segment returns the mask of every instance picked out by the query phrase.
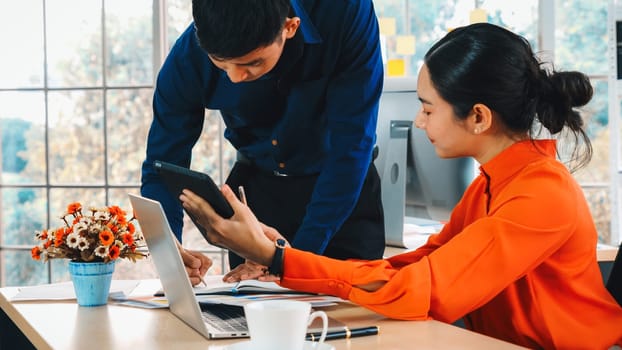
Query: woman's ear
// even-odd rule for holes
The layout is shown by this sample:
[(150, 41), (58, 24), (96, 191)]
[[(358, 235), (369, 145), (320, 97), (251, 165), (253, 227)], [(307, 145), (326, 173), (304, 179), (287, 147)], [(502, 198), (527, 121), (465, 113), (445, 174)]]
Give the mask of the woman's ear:
[(492, 125), (492, 111), (489, 107), (484, 104), (476, 103), (472, 108), (471, 114), (468, 118), (468, 128), (475, 134), (479, 134), (484, 132), (490, 129)]

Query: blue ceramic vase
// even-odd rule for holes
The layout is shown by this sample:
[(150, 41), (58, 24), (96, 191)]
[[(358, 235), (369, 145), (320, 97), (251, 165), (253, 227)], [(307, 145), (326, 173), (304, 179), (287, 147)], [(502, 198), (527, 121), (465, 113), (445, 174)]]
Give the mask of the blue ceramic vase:
[(73, 283), (78, 305), (88, 307), (104, 305), (107, 303), (112, 277), (115, 266), (115, 262), (110, 262), (106, 263), (100, 262), (79, 262), (69, 261), (69, 272)]

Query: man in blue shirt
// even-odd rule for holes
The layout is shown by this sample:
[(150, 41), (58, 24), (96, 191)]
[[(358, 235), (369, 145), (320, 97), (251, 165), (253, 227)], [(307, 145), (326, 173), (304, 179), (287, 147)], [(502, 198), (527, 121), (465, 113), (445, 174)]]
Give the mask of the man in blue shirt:
[[(183, 216), (179, 200), (168, 193), (152, 166), (155, 159), (190, 167), (192, 149), (200, 135), (206, 109), (219, 110), (226, 126), (225, 137), (238, 150), (238, 159), (226, 182), (234, 189), (244, 185), (248, 204), (261, 221), (278, 229), (294, 247), (337, 258), (377, 259), (382, 257), (385, 241), (379, 177), (372, 161), (379, 98), (382, 90), (383, 74), (377, 21), (371, 0), (350, 1), (346, 0), (192, 0), (194, 23), (178, 38), (159, 73), (153, 103), (154, 117), (148, 137), (146, 159), (142, 168), (142, 194), (161, 201), (173, 230), (180, 240)], [(233, 268), (243, 261), (230, 252), (230, 263)]]

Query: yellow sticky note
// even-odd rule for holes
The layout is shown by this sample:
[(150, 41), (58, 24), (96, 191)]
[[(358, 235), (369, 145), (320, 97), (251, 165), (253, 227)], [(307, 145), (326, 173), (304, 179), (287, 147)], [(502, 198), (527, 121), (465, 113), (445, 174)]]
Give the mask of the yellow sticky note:
[(478, 8), (476, 8), (470, 12), (470, 24), (477, 23), (483, 23), (487, 22), (487, 17), (488, 17), (487, 13), (484, 9)]
[(402, 36), (397, 36), (396, 41), (396, 53), (402, 55), (415, 55), (415, 36), (411, 35), (400, 35)]
[(388, 36), (397, 34), (396, 33), (396, 19), (393, 17), (381, 17), (377, 20), (379, 21), (379, 26), (380, 34), (382, 35), (386, 35)]
[(390, 76), (404, 76), (405, 74), (405, 61), (402, 59), (390, 59), (387, 63), (387, 75)]

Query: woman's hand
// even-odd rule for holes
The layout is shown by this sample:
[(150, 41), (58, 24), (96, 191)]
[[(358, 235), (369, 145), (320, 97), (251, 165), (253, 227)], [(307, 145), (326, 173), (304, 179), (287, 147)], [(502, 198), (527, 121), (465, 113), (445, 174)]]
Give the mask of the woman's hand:
[(237, 254), (260, 265), (267, 266), (271, 264), (276, 249), (273, 240), (281, 236), (275, 229), (260, 223), (248, 207), (239, 201), (229, 186), (223, 185), (221, 191), (233, 209), (235, 214), (229, 219), (224, 219), (216, 213), (209, 203), (189, 190), (184, 189), (180, 197), (183, 206), (208, 233), (208, 240), (211, 244), (231, 250)]

